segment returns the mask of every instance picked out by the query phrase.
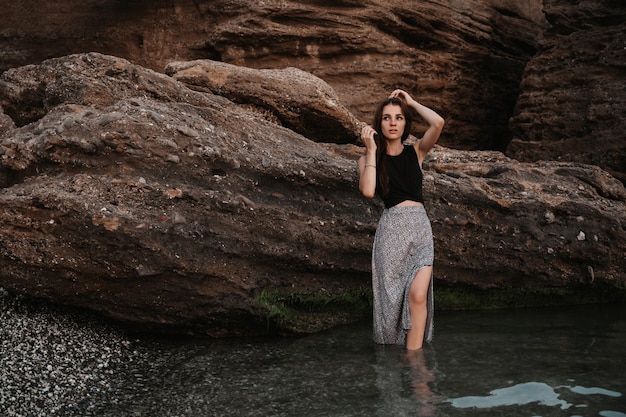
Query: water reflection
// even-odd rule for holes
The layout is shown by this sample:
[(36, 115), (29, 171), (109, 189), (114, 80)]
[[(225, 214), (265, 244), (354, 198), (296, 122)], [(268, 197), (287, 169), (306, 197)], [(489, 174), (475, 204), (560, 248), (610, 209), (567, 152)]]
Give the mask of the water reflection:
[[(55, 372), (55, 390), (64, 401), (62, 414), (42, 414), (24, 402), (16, 415), (111, 416), (199, 417), (224, 416), (271, 416), (392, 417), (413, 416), (436, 417), (626, 417), (626, 374), (623, 360), (626, 343), (626, 305), (525, 310), (438, 312), (434, 342), (420, 351), (408, 352), (402, 347), (374, 345), (370, 322), (361, 323), (301, 338), (208, 340), (163, 340), (128, 334), (90, 320), (46, 320), (42, 312), (36, 315), (9, 302), (4, 307), (12, 310), (2, 318), (11, 317), (28, 329), (33, 319), (46, 325), (38, 326), (38, 339), (58, 339), (54, 349), (37, 350), (44, 368)], [(14, 364), (0, 386), (0, 415), (3, 415), (3, 388), (10, 387), (23, 391), (28, 398), (41, 398), (40, 385), (27, 383), (20, 377), (23, 368)], [(29, 338), (3, 337), (18, 330), (0, 326), (0, 354), (34, 351)], [(73, 346), (91, 346), (80, 352), (80, 360), (71, 367), (54, 367)], [(89, 387), (88, 396), (71, 382), (79, 375), (94, 376), (99, 383)], [(115, 359), (95, 368), (108, 350), (115, 350)], [(71, 398), (81, 398), (80, 404), (73, 404)], [(43, 373), (41, 379), (45, 384), (49, 375)]]
[(185, 358), (166, 370), (147, 369), (145, 373), (151, 394), (130, 392), (124, 408), (145, 411), (161, 416), (363, 416), (488, 417), (492, 416), (521, 417), (581, 416), (588, 417), (625, 417), (626, 407), (623, 393), (626, 386), (623, 357), (626, 340), (626, 306), (589, 306), (572, 308), (505, 311), (439, 312), (435, 341), (422, 350), (408, 353), (403, 347), (374, 345), (371, 338), (371, 323), (363, 323), (297, 339), (211, 341), (207, 343), (186, 343), (176, 346), (161, 345), (158, 355), (162, 358), (175, 354)]
[(434, 352), (429, 345), (420, 350), (408, 352), (403, 347), (393, 346), (377, 346), (375, 351), (376, 357), (376, 385), (383, 401), (380, 406), (378, 415), (384, 416), (393, 415), (402, 415), (409, 410), (415, 410), (412, 415), (428, 417), (435, 416), (435, 404), (441, 400), (433, 391), (432, 387), (435, 382), (435, 374), (436, 362)]
[[(431, 385), (435, 380), (435, 376), (431, 369), (434, 369), (434, 363), (429, 366), (426, 363), (425, 352), (433, 353), (430, 349), (425, 348), (420, 350), (406, 353), (407, 358), (411, 372), (411, 383), (415, 397), (419, 404), (418, 416), (433, 416), (435, 409), (434, 404), (439, 400), (431, 389)], [(434, 360), (434, 355), (429, 356)]]
[(437, 410), (452, 416), (543, 416), (603, 416), (626, 417), (626, 377), (623, 358), (624, 346), (626, 342), (626, 305), (612, 306), (587, 306), (510, 311), (447, 313), (439, 314), (439, 332), (434, 344), (438, 357), (437, 389), (446, 399), (437, 405)]

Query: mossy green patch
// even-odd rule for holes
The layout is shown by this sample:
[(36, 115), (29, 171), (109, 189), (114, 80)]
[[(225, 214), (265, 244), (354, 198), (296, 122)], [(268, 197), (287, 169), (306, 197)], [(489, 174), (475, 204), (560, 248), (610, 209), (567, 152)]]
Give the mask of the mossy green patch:
[(268, 320), (281, 329), (296, 333), (306, 333), (319, 330), (337, 325), (358, 321), (371, 316), (372, 304), (371, 290), (348, 291), (335, 293), (324, 291), (308, 293), (275, 289), (263, 291), (258, 302), (268, 310)]
[(626, 302), (626, 287), (620, 283), (599, 283), (595, 285), (585, 285), (565, 287), (525, 288), (518, 288), (508, 287), (493, 289), (483, 289), (469, 286), (441, 287), (435, 287), (435, 309), (442, 310), (482, 309), (511, 308), (540, 307), (553, 306)]
[[(309, 333), (340, 325), (371, 318), (372, 310), (372, 291), (367, 289), (339, 292), (320, 291), (311, 293), (281, 289), (264, 290), (259, 299), (259, 303), (267, 309), (267, 321), (280, 332), (295, 333)], [(626, 286), (621, 283), (596, 283), (592, 285), (585, 285), (566, 287), (544, 288), (514, 288), (510, 287), (489, 289), (482, 289), (471, 286), (460, 286), (448, 287), (441, 285), (435, 287), (435, 309), (442, 310), (487, 309), (541, 307), (552, 306), (626, 302)]]

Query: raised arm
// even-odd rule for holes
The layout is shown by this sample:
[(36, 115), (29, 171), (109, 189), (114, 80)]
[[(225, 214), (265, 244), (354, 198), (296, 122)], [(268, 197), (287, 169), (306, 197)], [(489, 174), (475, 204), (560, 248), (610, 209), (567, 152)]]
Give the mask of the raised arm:
[(366, 154), (360, 157), (358, 161), (358, 166), (360, 178), (359, 183), (359, 190), (366, 198), (372, 198), (375, 196), (376, 186), (376, 180), (377, 146), (374, 139), (375, 131), (371, 126), (363, 126), (361, 134), (361, 139), (366, 147)]
[(424, 120), (428, 124), (428, 128), (421, 139), (417, 141), (414, 145), (421, 165), (428, 153), (438, 141), (444, 125), (444, 120), (441, 116), (431, 109), (419, 103), (410, 96), (407, 92), (398, 89), (392, 92), (391, 97), (398, 97), (404, 99), (408, 105), (414, 109)]

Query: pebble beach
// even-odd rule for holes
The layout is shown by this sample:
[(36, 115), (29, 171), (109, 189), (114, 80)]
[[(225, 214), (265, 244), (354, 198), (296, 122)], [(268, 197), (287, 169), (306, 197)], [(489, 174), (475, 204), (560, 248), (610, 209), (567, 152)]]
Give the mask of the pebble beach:
[(146, 375), (156, 376), (166, 366), (167, 356), (158, 355), (158, 345), (151, 346), (144, 340), (135, 339), (114, 326), (106, 324), (89, 314), (37, 302), (13, 295), (0, 287), (0, 417), (77, 416), (119, 416), (126, 404), (133, 404), (135, 395), (142, 395), (145, 401)]

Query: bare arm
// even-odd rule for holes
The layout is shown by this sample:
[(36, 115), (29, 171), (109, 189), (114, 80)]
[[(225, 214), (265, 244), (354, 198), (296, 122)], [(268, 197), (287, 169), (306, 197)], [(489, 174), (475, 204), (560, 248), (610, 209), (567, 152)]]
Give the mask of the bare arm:
[(410, 107), (412, 107), (424, 120), (428, 124), (428, 128), (421, 139), (415, 143), (416, 152), (417, 152), (420, 165), (426, 157), (428, 153), (438, 141), (444, 125), (444, 120), (441, 116), (431, 109), (419, 103), (403, 90), (396, 90), (390, 95), (393, 97), (400, 97), (404, 99)]
[(359, 190), (366, 198), (372, 198), (375, 196), (376, 186), (376, 153), (377, 147), (374, 138), (375, 130), (370, 126), (363, 126), (361, 134), (361, 139), (366, 147), (366, 154), (360, 157), (358, 161), (358, 166), (360, 178), (359, 183)]

